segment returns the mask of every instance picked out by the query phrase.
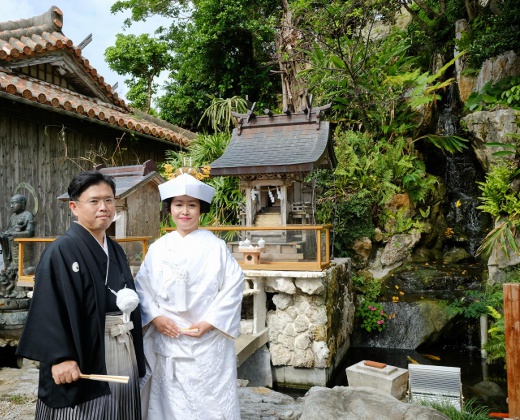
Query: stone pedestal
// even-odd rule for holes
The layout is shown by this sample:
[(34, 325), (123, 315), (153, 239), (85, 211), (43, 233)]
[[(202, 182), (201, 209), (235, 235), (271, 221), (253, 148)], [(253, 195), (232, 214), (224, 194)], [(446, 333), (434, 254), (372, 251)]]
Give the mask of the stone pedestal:
[(355, 310), (349, 262), (336, 260), (334, 266), (322, 271), (298, 271), (244, 270), (246, 282), (249, 286), (244, 292), (246, 296), (250, 294), (254, 297), (253, 321), (248, 323), (241, 321), (241, 333), (248, 331), (260, 333), (265, 326), (268, 330), (269, 350), (271, 359), (273, 384), (280, 387), (305, 389), (315, 385), (325, 386), (348, 350), (350, 343), (350, 335), (353, 328)]
[(21, 367), (22, 359), (15, 356), (15, 351), (22, 333), (26, 320), (30, 303), (29, 298), (0, 298), (0, 367)]
[[(368, 361), (362, 361), (347, 368), (346, 373), (349, 386), (356, 387), (368, 387), (375, 388), (391, 395), (396, 398), (401, 400), (406, 396), (409, 374), (407, 369), (400, 368), (388, 365), (366, 362)], [(370, 367), (369, 363), (375, 365)]]

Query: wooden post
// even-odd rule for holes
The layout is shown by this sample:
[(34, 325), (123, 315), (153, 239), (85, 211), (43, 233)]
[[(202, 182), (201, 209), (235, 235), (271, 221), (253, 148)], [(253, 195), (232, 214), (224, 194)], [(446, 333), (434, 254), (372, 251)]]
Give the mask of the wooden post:
[(322, 244), (321, 237), (321, 229), (316, 229), (315, 232), (316, 232), (317, 240), (317, 263), (318, 267), (321, 267), (322, 258), (321, 251), (321, 242)]
[(504, 321), (506, 349), (507, 380), (508, 396), (508, 406), (509, 418), (516, 419), (520, 418), (520, 284), (515, 284), (507, 283), (503, 285), (504, 313)]

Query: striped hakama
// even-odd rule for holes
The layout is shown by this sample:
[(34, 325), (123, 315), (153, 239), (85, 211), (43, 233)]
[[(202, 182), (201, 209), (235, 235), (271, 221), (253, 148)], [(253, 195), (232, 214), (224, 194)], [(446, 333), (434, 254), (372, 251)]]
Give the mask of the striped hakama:
[[(111, 394), (102, 396), (78, 405), (74, 407), (54, 408), (49, 407), (40, 400), (37, 400), (35, 420), (141, 420), (141, 413), (138, 371), (133, 342), (130, 332), (133, 327), (133, 322), (123, 323), (123, 315), (107, 315), (105, 326), (105, 360), (108, 375), (121, 375), (130, 377), (128, 384), (109, 382), (109, 386)], [(87, 374), (92, 372), (82, 372)]]

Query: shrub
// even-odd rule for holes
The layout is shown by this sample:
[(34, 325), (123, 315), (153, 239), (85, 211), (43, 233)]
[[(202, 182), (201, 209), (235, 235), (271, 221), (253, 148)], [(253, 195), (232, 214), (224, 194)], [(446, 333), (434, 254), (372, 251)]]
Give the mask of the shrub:
[(366, 301), (357, 307), (356, 314), (360, 319), (362, 321), (360, 326), (368, 332), (377, 331), (381, 332), (386, 326), (385, 319), (389, 317), (384, 311), (382, 303), (375, 303), (371, 301)]

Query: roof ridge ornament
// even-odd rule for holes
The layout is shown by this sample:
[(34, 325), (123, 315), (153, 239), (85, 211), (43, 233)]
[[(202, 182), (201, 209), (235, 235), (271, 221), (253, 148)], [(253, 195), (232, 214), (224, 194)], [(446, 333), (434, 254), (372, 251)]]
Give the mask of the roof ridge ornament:
[[(331, 108), (331, 103), (329, 103), (320, 107), (316, 107), (314, 112), (316, 113), (316, 122), (317, 126), (316, 129), (319, 130), (320, 128), (321, 116), (322, 118), (323, 112), (321, 111), (324, 111), (330, 108)], [(310, 113), (309, 111), (309, 115), (310, 117)]]
[[(310, 122), (314, 122), (311, 115), (315, 115), (316, 121), (316, 129), (320, 130), (320, 122), (324, 111), (331, 107), (331, 103), (318, 107), (313, 108), (312, 104), (313, 98), (313, 94), (309, 95), (307, 89), (304, 94), (300, 95), (304, 99), (304, 103), (300, 112), (292, 112), (287, 106), (283, 109), (282, 114), (274, 114), (269, 108), (265, 108), (263, 112), (265, 115), (258, 117), (259, 119), (258, 123), (268, 125), (271, 123), (278, 125), (282, 123), (280, 119), (276, 120), (275, 117), (284, 117), (293, 123), (304, 118)], [(242, 130), (247, 123), (250, 123), (257, 118), (257, 116), (254, 112), (256, 102), (250, 103), (246, 95), (246, 105), (251, 108), (245, 113), (232, 112), (231, 115), (237, 119), (237, 132), (240, 137)], [(264, 121), (269, 118), (269, 123)]]
[(233, 112), (232, 113), (233, 116), (238, 119), (238, 134), (240, 135), (242, 130), (242, 126), (245, 119), (248, 123), (255, 119), (256, 119), (256, 114), (254, 113), (254, 109), (256, 105), (256, 102), (251, 103), (248, 99), (248, 96), (246, 96), (246, 103), (249, 108), (250, 106), (250, 109), (244, 114)]
[(312, 104), (313, 94), (309, 95), (307, 89), (304, 94), (300, 96), (304, 96), (304, 103), (306, 104), (305, 108), (302, 108), (302, 112), (306, 114), (308, 119), (310, 120), (310, 118), (312, 111)]

